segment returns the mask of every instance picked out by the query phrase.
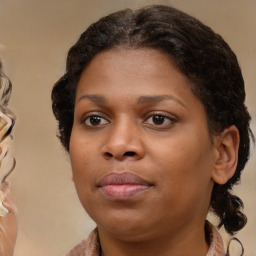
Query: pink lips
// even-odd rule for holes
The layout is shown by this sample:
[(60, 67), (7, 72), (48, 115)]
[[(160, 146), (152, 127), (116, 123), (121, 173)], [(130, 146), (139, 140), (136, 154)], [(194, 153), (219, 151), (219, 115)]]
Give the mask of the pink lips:
[(98, 186), (103, 194), (109, 198), (113, 200), (125, 200), (130, 198), (150, 188), (151, 186), (148, 182), (138, 176), (134, 174), (125, 172), (126, 173), (111, 173), (103, 177)]

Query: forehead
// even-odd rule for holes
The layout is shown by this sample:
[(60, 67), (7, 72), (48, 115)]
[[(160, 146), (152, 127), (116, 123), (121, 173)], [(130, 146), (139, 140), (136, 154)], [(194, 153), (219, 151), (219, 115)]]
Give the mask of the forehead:
[(110, 86), (115, 86), (115, 90), (136, 90), (138, 86), (143, 87), (145, 91), (148, 91), (155, 86), (161, 91), (161, 85), (169, 85), (173, 87), (177, 86), (190, 88), (190, 83), (186, 77), (176, 68), (170, 56), (154, 49), (145, 48), (141, 49), (128, 49), (119, 48), (113, 49), (101, 53), (95, 56), (91, 62), (87, 65), (82, 74), (78, 85), (77, 92), (82, 91), (80, 89), (95, 90), (101, 85), (101, 90), (110, 89)]

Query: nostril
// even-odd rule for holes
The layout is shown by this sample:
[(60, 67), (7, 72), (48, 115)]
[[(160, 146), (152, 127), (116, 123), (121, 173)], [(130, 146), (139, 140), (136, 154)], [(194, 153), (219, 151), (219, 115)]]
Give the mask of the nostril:
[(127, 157), (132, 157), (137, 155), (136, 152), (130, 151), (126, 151), (123, 155), (119, 154), (113, 154), (109, 152), (105, 152), (104, 155), (107, 159), (114, 158), (112, 157), (117, 158), (121, 158), (119, 159)]
[(127, 156), (135, 156), (137, 154), (135, 152), (129, 151), (127, 153), (126, 151), (124, 155)]

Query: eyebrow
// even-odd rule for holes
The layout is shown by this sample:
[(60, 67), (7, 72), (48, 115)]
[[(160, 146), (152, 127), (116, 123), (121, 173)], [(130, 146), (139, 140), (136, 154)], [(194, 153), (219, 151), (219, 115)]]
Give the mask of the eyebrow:
[(176, 102), (180, 105), (181, 105), (186, 108), (188, 107), (182, 102), (182, 101), (175, 97), (170, 95), (154, 95), (152, 96), (141, 96), (137, 101), (137, 103), (142, 105), (147, 104), (153, 105), (161, 102), (167, 100), (172, 100)]
[[(167, 100), (172, 100), (176, 102), (180, 105), (186, 108), (188, 107), (182, 102), (182, 101), (175, 97), (170, 95), (148, 95), (146, 96), (140, 96), (136, 102), (137, 104), (142, 105), (153, 105), (161, 102)], [(88, 99), (93, 102), (97, 104), (107, 104), (108, 102), (108, 101), (104, 96), (98, 95), (84, 95), (80, 97), (77, 102), (78, 102), (84, 99)]]
[(78, 102), (84, 99), (88, 99), (93, 102), (96, 103), (101, 104), (105, 104), (107, 103), (107, 99), (104, 97), (100, 95), (84, 95), (80, 97), (77, 102)]

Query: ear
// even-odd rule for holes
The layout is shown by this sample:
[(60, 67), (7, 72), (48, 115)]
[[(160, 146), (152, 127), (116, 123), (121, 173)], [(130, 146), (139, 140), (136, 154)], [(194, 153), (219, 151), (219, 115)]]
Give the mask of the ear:
[(235, 125), (233, 125), (226, 129), (219, 135), (214, 138), (214, 143), (217, 151), (214, 168), (211, 176), (213, 181), (221, 185), (225, 184), (234, 174), (237, 166), (238, 158), (238, 152), (240, 139), (239, 132)]

